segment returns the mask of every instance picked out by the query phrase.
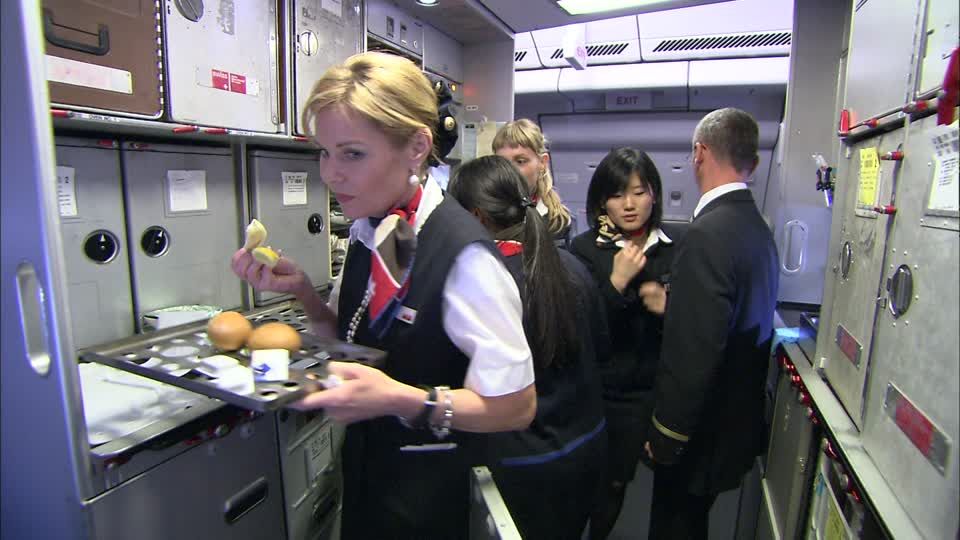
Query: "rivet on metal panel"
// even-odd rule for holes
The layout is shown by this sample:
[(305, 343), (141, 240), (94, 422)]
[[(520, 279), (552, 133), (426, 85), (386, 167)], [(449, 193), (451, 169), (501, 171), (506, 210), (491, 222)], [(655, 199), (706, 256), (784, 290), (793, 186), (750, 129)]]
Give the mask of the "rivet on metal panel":
[(907, 256), (908, 254), (909, 253), (905, 250), (903, 253), (904, 256)]
[(896, 321), (895, 323), (894, 321), (892, 324), (892, 327), (896, 327), (897, 325)]
[(895, 253), (897, 252), (896, 248), (894, 248), (893, 247), (892, 252)]
[(919, 269), (919, 266), (915, 264), (914, 267), (914, 269)]
[(915, 298), (915, 300), (919, 300), (919, 295), (917, 295), (913, 298)]
[(910, 321), (908, 320), (906, 320), (905, 323), (905, 325), (909, 326), (910, 325)]

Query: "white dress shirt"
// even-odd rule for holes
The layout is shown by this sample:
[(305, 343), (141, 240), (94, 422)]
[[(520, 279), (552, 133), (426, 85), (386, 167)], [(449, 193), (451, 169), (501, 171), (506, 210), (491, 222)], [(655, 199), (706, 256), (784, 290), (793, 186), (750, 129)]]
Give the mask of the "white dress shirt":
[[(661, 228), (654, 228), (648, 235), (642, 250), (643, 253), (647, 253), (652, 247), (660, 243), (672, 244), (672, 238), (671, 240)], [(626, 240), (622, 238), (615, 242), (616, 247), (623, 248), (626, 244)], [(597, 244), (607, 242), (610, 240), (598, 235), (596, 239)]]
[[(486, 247), (471, 243), (457, 256), (444, 284), (443, 293), (443, 329), (452, 341), (470, 360), (463, 387), (483, 396), (494, 397), (519, 391), (534, 383), (534, 372), (531, 353), (523, 330), (521, 301), (518, 288), (509, 271)], [(443, 201), (442, 189), (431, 176), (425, 183), (422, 198), (415, 218), (414, 231), (418, 234), (434, 209)], [(359, 219), (350, 228), (350, 242), (359, 241), (372, 251), (374, 244), (374, 228), (367, 219)], [(328, 305), (336, 313), (343, 272), (334, 282)]]
[(747, 184), (742, 182), (734, 182), (721, 185), (703, 194), (694, 210), (693, 217), (696, 218), (706, 205), (723, 195), (735, 191), (748, 189)]

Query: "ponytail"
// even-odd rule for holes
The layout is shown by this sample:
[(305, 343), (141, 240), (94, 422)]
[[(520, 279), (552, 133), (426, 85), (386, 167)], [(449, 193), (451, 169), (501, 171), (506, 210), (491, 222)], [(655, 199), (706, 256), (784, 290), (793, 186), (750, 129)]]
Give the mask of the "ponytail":
[(485, 156), (463, 164), (456, 172), (449, 186), (449, 192), (467, 211), (479, 211), (484, 217), (487, 227), (497, 240), (510, 240), (522, 243), (524, 329), (537, 368), (544, 369), (552, 366), (563, 367), (577, 357), (579, 350), (578, 332), (576, 326), (577, 292), (571, 275), (564, 265), (548, 224), (539, 214), (531, 200), (525, 180), (510, 162), (500, 156)]

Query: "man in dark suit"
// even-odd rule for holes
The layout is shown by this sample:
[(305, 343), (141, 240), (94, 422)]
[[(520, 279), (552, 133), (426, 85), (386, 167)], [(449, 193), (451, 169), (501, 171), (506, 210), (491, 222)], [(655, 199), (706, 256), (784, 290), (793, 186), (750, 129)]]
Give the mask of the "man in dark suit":
[(693, 169), (702, 196), (674, 263), (669, 293), (649, 283), (641, 290), (649, 306), (665, 305), (665, 325), (655, 392), (655, 406), (647, 452), (656, 465), (649, 539), (707, 538), (709, 510), (718, 494), (737, 487), (765, 444), (764, 409), (764, 382), (768, 367), (778, 283), (777, 251), (771, 233), (745, 183), (758, 164), (758, 125), (748, 113), (729, 108), (711, 112), (700, 121), (693, 136)]

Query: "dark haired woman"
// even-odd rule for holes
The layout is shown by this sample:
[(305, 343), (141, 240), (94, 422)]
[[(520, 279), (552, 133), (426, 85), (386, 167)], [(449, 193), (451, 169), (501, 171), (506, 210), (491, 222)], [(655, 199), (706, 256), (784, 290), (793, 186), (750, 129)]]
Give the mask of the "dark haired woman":
[(599, 287), (600, 296), (605, 304), (612, 349), (610, 361), (604, 364), (602, 378), (609, 439), (609, 465), (605, 496), (600, 498), (591, 517), (591, 539), (602, 539), (607, 537), (615, 524), (621, 509), (627, 484), (632, 480), (646, 440), (646, 429), (650, 422), (655, 373), (659, 357), (665, 299), (660, 287), (644, 287), (644, 283), (655, 282), (667, 286), (674, 252), (673, 242), (661, 228), (662, 204), (662, 188), (660, 175), (647, 153), (631, 148), (614, 149), (601, 161), (593, 175), (588, 189), (587, 212), (591, 229), (573, 239), (571, 251), (586, 264)]
[(488, 156), (464, 163), (452, 178), (448, 192), (481, 221), (494, 237), (519, 288), (523, 305), (523, 325), (533, 355), (538, 404), (535, 418), (527, 430), (490, 435), (492, 474), (524, 539), (579, 539), (602, 487), (607, 446), (597, 355), (607, 356), (608, 346), (603, 309), (594, 293), (591, 276), (575, 257), (556, 247), (547, 223), (536, 210), (523, 177), (509, 161), (498, 156)]

